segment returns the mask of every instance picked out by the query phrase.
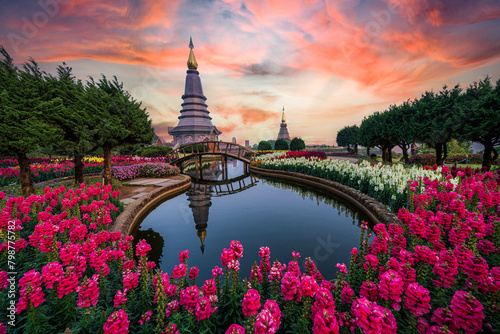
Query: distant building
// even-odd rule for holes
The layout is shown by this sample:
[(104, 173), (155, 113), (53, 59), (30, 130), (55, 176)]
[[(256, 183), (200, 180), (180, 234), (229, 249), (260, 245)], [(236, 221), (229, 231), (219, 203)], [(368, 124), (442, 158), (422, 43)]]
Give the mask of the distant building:
[(158, 137), (158, 138), (154, 144), (156, 146), (166, 146), (167, 143), (166, 142), (164, 138), (162, 137)]
[(282, 120), (280, 126), (280, 128), (277, 139), (283, 139), (289, 141), (291, 140), (287, 129), (287, 123), (286, 123), (284, 107), (283, 106)]
[(236, 143), (234, 144), (238, 143), (236, 141), (236, 137), (233, 137), (232, 139), (232, 143)]
[(250, 148), (249, 140), (245, 140), (245, 146), (246, 148)]
[(174, 143), (182, 144), (202, 141), (208, 137), (211, 140), (218, 141), (218, 137), (221, 133), (212, 123), (206, 103), (207, 98), (204, 96), (200, 77), (197, 70), (198, 64), (196, 61), (193, 50), (194, 46), (190, 37), (190, 52), (187, 64), (188, 68), (185, 85), (185, 91), (182, 97), (183, 100), (181, 114), (178, 118), (179, 122), (177, 126), (168, 128), (168, 133), (173, 136)]

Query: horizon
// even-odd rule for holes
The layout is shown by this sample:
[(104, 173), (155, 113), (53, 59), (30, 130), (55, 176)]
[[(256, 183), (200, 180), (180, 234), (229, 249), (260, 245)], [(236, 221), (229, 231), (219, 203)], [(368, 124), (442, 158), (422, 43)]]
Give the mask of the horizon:
[(290, 1), (188, 0), (159, 3), (151, 0), (122, 2), (117, 0), (107, 2), (75, 0), (41, 0), (35, 3), (23, 0), (4, 4), (0, 17), (0, 42), (19, 65), (33, 57), (44, 71), (54, 73), (57, 66), (65, 62), (71, 67), (76, 78), (86, 81), (87, 77), (116, 76), (127, 91), (147, 108), (157, 135), (172, 141), (167, 132), (168, 127), (176, 126), (180, 114), (189, 50), (189, 37), (193, 38), (195, 56), (213, 124), (224, 133), (219, 138), (228, 142), (235, 136), (239, 144), (249, 139), (251, 145), (263, 140), (276, 140), (283, 105), (291, 138), (300, 137), (309, 145), (335, 145), (336, 132), (345, 126), (361, 123), (362, 119), (376, 111), (386, 110), (388, 106), (417, 98), (426, 90), (439, 91), (443, 85), (454, 86), (459, 83), (462, 88), (489, 75), (496, 82), (500, 77), (500, 4), (494, 1), (458, 2), (449, 0), (440, 2), (379, 0), (368, 3), (357, 0), (347, 1)]

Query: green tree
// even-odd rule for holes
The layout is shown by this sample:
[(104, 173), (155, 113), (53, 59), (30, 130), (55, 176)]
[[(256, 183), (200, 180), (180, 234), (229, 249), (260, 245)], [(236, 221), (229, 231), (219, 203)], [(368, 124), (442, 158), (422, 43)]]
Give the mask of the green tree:
[(258, 150), (261, 151), (265, 151), (272, 150), (272, 147), (270, 143), (266, 141), (260, 141), (258, 145)]
[(384, 162), (392, 162), (392, 153), (391, 151), (396, 145), (393, 138), (393, 133), (391, 130), (392, 124), (387, 112), (382, 113), (376, 112), (373, 114), (364, 118), (359, 128), (359, 138), (360, 144), (366, 147), (379, 147), (382, 151), (382, 158)]
[(51, 123), (50, 119), (52, 115), (61, 111), (62, 107), (62, 102), (60, 98), (47, 98), (48, 87), (44, 78), (44, 74), (33, 59), (23, 65), (23, 70), (19, 70), (14, 64), (12, 59), (4, 48), (0, 46), (0, 54), (4, 57), (0, 62), (0, 145), (4, 150), (16, 156), (20, 167), (20, 180), (22, 194), (26, 196), (33, 194), (34, 190), (32, 181), (30, 164), (27, 153), (41, 146), (47, 146), (60, 140), (62, 136), (60, 128)]
[(417, 141), (425, 143), (436, 150), (436, 159), (435, 164), (442, 165), (447, 156), (447, 147), (446, 143), (451, 140), (454, 133), (454, 128), (460, 123), (458, 111), (459, 107), (461, 90), (458, 85), (450, 90), (446, 85), (439, 93), (429, 92), (425, 92), (420, 99), (415, 101), (413, 105), (416, 111), (415, 116), (415, 130)]
[(290, 143), (290, 150), (293, 151), (297, 151), (305, 149), (306, 146), (304, 141), (300, 138), (296, 137), (292, 139), (292, 140)]
[(347, 126), (338, 131), (336, 141), (339, 146), (347, 147), (348, 151), (356, 154), (358, 153), (359, 135), (359, 129), (357, 125), (353, 125), (351, 126)]
[(115, 76), (111, 82), (103, 75), (101, 79), (96, 83), (91, 77), (87, 84), (86, 89), (90, 103), (90, 112), (94, 113), (100, 120), (95, 129), (91, 130), (92, 139), (95, 144), (103, 149), (104, 161), (104, 168), (103, 175), (105, 184), (111, 184), (111, 150), (116, 147), (127, 145), (142, 144), (151, 143), (154, 135), (154, 131), (151, 125), (151, 121), (145, 109), (141, 108), (141, 104), (131, 97), (129, 93), (123, 90), (123, 86)]
[(409, 157), (408, 152), (411, 148), (411, 144), (415, 141), (417, 136), (416, 131), (416, 127), (414, 124), (414, 120), (415, 110), (412, 104), (408, 100), (401, 105), (391, 105), (387, 112), (388, 121), (390, 125), (387, 129), (387, 139), (388, 139), (401, 148), (405, 163), (409, 163)]
[(89, 131), (97, 126), (100, 120), (97, 114), (92, 113), (88, 105), (91, 101), (87, 99), (86, 93), (83, 85), (80, 80), (76, 81), (72, 73), (72, 68), (63, 63), (63, 65), (57, 68), (57, 78), (50, 75), (46, 78), (50, 88), (51, 97), (60, 97), (64, 103), (61, 112), (53, 115), (52, 119), (62, 130), (64, 134), (63, 140), (57, 144), (60, 152), (65, 152), (74, 156), (75, 183), (79, 184), (84, 182), (83, 168), (84, 170), (83, 158), (87, 155), (99, 148), (90, 141)]
[(274, 150), (288, 150), (289, 148), (288, 142), (286, 140), (282, 139), (277, 139), (274, 145)]
[(492, 86), (489, 76), (478, 83), (475, 83), (469, 86), (464, 95), (464, 100), (460, 107), (459, 116), (460, 120), (457, 124), (456, 130), (461, 139), (479, 142), (484, 146), (483, 159), (482, 165), (490, 170), (492, 164), (498, 157), (498, 152), (494, 147), (500, 144), (500, 78), (496, 83), (495, 87)]

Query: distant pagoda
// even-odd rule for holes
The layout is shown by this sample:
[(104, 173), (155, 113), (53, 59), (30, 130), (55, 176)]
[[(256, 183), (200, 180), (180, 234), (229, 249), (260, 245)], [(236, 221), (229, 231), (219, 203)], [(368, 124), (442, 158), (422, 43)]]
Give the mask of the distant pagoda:
[(185, 91), (182, 97), (183, 101), (182, 106), (181, 114), (178, 118), (180, 123), (175, 127), (169, 127), (168, 133), (173, 136), (173, 141), (180, 145), (188, 143), (202, 141), (206, 139), (218, 141), (218, 137), (221, 133), (212, 123), (206, 103), (207, 98), (204, 96), (201, 81), (197, 70), (198, 64), (196, 61), (193, 50), (194, 46), (191, 37), (189, 45), (190, 51), (187, 63), (188, 69), (185, 84)]
[(287, 129), (287, 125), (286, 123), (284, 107), (283, 106), (282, 120), (280, 126), (280, 128), (277, 139), (283, 139), (289, 141), (291, 140)]

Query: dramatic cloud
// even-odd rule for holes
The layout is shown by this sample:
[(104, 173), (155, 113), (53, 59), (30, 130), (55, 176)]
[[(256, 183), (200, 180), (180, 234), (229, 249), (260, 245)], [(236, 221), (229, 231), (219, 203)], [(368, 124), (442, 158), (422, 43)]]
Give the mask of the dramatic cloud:
[(0, 42), (18, 63), (31, 56), (48, 69), (63, 61), (69, 62), (79, 77), (116, 74), (133, 95), (147, 103), (157, 133), (168, 137), (167, 128), (177, 124), (184, 85), (189, 36), (193, 37), (201, 77), (214, 124), (223, 131), (222, 139), (229, 140), (234, 137), (256, 141), (274, 138), (278, 131), (282, 106), (285, 106), (291, 135), (307, 137), (310, 142), (332, 141), (339, 129), (346, 125), (360, 123), (363, 117), (377, 110), (384, 110), (388, 105), (417, 97), (424, 91), (460, 81), (463, 87), (482, 76), (491, 75), (495, 81), (500, 75), (500, 3), (495, 0), (443, 0), (439, 1), (423, 0), (191, 0), (171, 1), (137, 0), (120, 1), (78, 0), (65, 1), (61, 0), (17, 0), (4, 3), (0, 15)]

